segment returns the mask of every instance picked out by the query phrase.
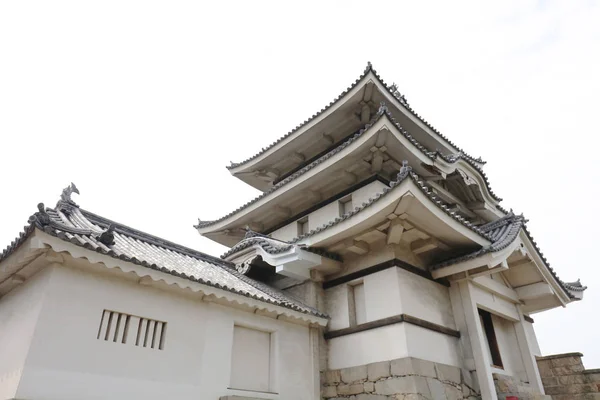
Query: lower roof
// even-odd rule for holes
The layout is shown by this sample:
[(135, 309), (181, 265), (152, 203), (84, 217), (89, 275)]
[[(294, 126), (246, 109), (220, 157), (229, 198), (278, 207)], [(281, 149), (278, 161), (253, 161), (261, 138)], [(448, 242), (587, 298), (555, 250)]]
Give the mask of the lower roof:
[(10, 255), (38, 229), (65, 241), (108, 256), (163, 272), (178, 277), (227, 291), (303, 313), (320, 317), (328, 316), (284, 293), (241, 274), (234, 269), (232, 264), (223, 260), (120, 224), (80, 208), (72, 200), (60, 200), (55, 208), (45, 208), (42, 203), (38, 207), (39, 211), (32, 216), (23, 233), (4, 250), (0, 254), (0, 262)]

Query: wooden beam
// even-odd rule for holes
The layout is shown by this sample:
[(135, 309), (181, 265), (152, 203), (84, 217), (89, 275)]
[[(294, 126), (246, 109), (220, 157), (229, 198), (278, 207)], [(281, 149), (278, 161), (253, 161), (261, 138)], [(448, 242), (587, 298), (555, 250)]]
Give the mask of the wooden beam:
[(374, 85), (373, 82), (370, 82), (365, 85), (365, 90), (364, 94), (363, 99), (364, 102), (368, 102), (371, 101), (373, 90)]
[(404, 228), (402, 222), (399, 218), (396, 218), (391, 221), (388, 229), (387, 238), (387, 244), (399, 244), (401, 239)]
[(306, 158), (302, 153), (298, 152), (294, 152), (289, 156), (294, 162), (299, 163), (303, 163), (306, 159)]
[(273, 206), (273, 211), (277, 214), (284, 217), (288, 217), (291, 215), (291, 211), (290, 208), (284, 207), (278, 205), (274, 207)]
[(482, 277), (477, 277), (472, 279), (473, 283), (478, 286), (499, 296), (511, 302), (516, 303), (520, 303), (519, 298), (515, 290), (509, 288), (495, 281), (488, 277)]
[(334, 144), (334, 140), (332, 136), (328, 134), (324, 133), (322, 133), (321, 136), (321, 140), (327, 144), (329, 146)]
[(550, 285), (544, 282), (541, 282), (523, 286), (514, 289), (521, 300), (529, 300), (554, 294), (554, 292)]
[(378, 149), (374, 152), (373, 153), (373, 157), (371, 163), (371, 173), (376, 173), (381, 171), (382, 170), (383, 162), (383, 152)]
[(368, 243), (351, 239), (349, 239), (344, 242), (346, 249), (356, 254), (362, 255), (367, 253), (370, 249)]
[(361, 123), (364, 124), (368, 123), (370, 119), (370, 113), (371, 111), (369, 106), (367, 103), (363, 103), (362, 105), (360, 117)]
[(394, 212), (396, 214), (400, 216), (401, 215), (406, 213), (411, 205), (414, 198), (413, 194), (409, 192), (408, 192), (402, 196), (399, 203)]
[(439, 247), (439, 242), (434, 238), (430, 238), (428, 239), (423, 239), (417, 240), (411, 243), (411, 251), (415, 254), (419, 254), (435, 249)]

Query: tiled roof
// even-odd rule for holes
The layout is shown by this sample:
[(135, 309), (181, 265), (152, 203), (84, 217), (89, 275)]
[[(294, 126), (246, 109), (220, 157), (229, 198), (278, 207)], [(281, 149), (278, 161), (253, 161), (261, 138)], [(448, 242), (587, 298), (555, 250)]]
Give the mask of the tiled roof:
[(411, 166), (403, 165), (395, 180), (390, 183), (389, 187), (384, 188), (378, 193), (350, 211), (335, 219), (291, 240), (290, 243), (296, 243), (302, 240), (332, 227), (352, 217), (373, 205), (379, 200), (391, 192), (395, 187), (399, 185), (407, 178), (412, 180), (419, 188), (434, 204), (448, 215), (466, 227), (487, 239), (492, 240), (485, 232), (449, 208), (444, 201), (443, 201), (432, 192), (421, 177), (412, 171)]
[(554, 278), (568, 295), (573, 298), (569, 291), (583, 291), (588, 288), (584, 286), (578, 281), (570, 283), (564, 282), (560, 279), (543, 254), (528, 230), (526, 224), (527, 220), (521, 215), (517, 216), (510, 212), (508, 215), (495, 221), (479, 226), (493, 241), (490, 245), (471, 253), (444, 261), (431, 267), (431, 271), (461, 262), (471, 260), (488, 253), (491, 253), (503, 250), (516, 240), (522, 229), (533, 245), (536, 251)]
[[(257, 245), (261, 247), (266, 252), (270, 254), (279, 254), (291, 249), (296, 245), (292, 243), (272, 238), (268, 236), (249, 230), (248, 230), (244, 238), (221, 256), (222, 260), (229, 256), (247, 248)], [(341, 261), (341, 257), (337, 254), (331, 253), (321, 249), (312, 247), (301, 247), (301, 249), (310, 252), (338, 261)]]
[(197, 228), (202, 228), (210, 226), (225, 220), (271, 194), (322, 163), (340, 152), (354, 142), (360, 137), (384, 115), (389, 119), (402, 134), (407, 139), (419, 150), (425, 155), (433, 160), (438, 157), (449, 163), (454, 163), (461, 159), (463, 159), (481, 173), (487, 188), (490, 193), (497, 201), (503, 200), (495, 195), (491, 188), (486, 175), (478, 164), (463, 154), (459, 154), (447, 156), (442, 155), (439, 151), (430, 151), (419, 142), (407, 131), (398, 123), (389, 111), (386, 105), (382, 103), (378, 111), (371, 120), (365, 126), (343, 143), (326, 154), (310, 163), (294, 173), (290, 175), (273, 186), (268, 190), (224, 216), (212, 221), (204, 221), (199, 219), (198, 224), (193, 226)]
[(469, 155), (463, 150), (457, 146), (412, 109), (408, 104), (403, 96), (399, 96), (395, 85), (388, 86), (375, 70), (370, 62), (369, 62), (362, 75), (357, 78), (354, 83), (339, 95), (326, 106), (290, 131), (254, 155), (247, 159), (240, 162), (233, 162), (226, 168), (231, 169), (247, 163), (261, 155), (288, 137), (292, 135), (305, 125), (319, 116), (328, 110), (340, 100), (349, 92), (354, 89), (363, 78), (370, 72), (375, 76), (391, 95), (398, 99), (403, 106), (442, 139), (458, 150), (462, 154), (464, 158), (480, 164), (486, 164), (481, 158), (475, 158)]
[(30, 223), (16, 241), (0, 255), (0, 260), (6, 257), (37, 228), (60, 239), (105, 255), (185, 279), (300, 312), (325, 318), (326, 315), (267, 285), (249, 278), (236, 271), (231, 263), (120, 224), (79, 208), (75, 203), (60, 201), (56, 208), (45, 208), (40, 204), (39, 211), (30, 218)]

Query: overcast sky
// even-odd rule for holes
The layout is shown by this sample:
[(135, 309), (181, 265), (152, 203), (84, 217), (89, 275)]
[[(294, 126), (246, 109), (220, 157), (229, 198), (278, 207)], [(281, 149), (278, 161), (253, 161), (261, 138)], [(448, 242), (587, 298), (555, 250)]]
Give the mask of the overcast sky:
[(597, 201), (600, 196), (597, 114), (600, 107), (600, 1), (409, 2), (362, 2), (160, 1), (105, 0), (100, 2), (76, 1), (0, 1), (0, 173), (2, 180), (0, 203), (0, 247), (6, 247), (17, 235), (40, 201), (53, 207), (63, 188), (73, 180), (82, 193), (74, 198), (83, 208), (136, 228), (217, 256), (226, 249), (199, 236), (192, 226), (198, 219), (221, 217), (257, 195), (257, 191), (230, 176), (225, 165), (249, 157), (315, 113), (348, 87), (371, 61), (386, 82), (396, 82), (415, 110), (446, 136), (473, 155), (484, 157), (493, 190), (504, 199), (503, 206), (525, 213), (530, 230), (559, 276), (565, 280), (581, 279), (589, 288), (582, 302), (533, 316), (543, 354), (581, 351), (587, 368), (600, 368), (600, 350), (597, 319), (600, 302)]

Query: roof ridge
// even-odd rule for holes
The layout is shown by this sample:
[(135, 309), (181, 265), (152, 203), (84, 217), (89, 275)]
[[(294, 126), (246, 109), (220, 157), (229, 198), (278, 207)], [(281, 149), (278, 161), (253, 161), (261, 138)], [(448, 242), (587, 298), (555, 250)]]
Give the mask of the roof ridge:
[[(214, 220), (204, 221), (198, 218), (198, 224), (193, 226), (197, 229), (207, 227), (227, 219), (253, 204), (266, 197), (324, 161), (347, 147), (361, 136), (377, 122), (381, 117), (385, 115), (401, 134), (426, 156), (433, 160), (438, 156), (440, 156), (450, 163), (455, 163), (462, 157), (457, 157), (453, 160), (449, 161), (437, 151), (431, 151), (424, 146), (395, 119), (384, 102), (382, 102), (379, 107), (378, 111), (364, 127), (359, 130), (338, 146), (322, 156), (303, 167), (271, 187), (271, 188), (227, 214)], [(476, 169), (482, 176), (489, 192), (497, 201), (503, 200), (495, 195), (490, 186), (487, 176), (479, 166), (474, 162), (466, 158), (462, 158), (468, 163)]]
[(89, 211), (80, 208), (81, 213), (91, 222), (108, 228), (111, 224), (114, 225), (116, 232), (145, 241), (152, 244), (183, 254), (217, 264), (230, 263), (219, 258), (203, 252), (176, 243), (131, 227), (109, 219)]
[(262, 149), (254, 155), (242, 161), (238, 162), (230, 161), (230, 165), (225, 168), (232, 169), (247, 163), (255, 159), (281, 142), (296, 132), (308, 123), (316, 118), (328, 110), (352, 90), (371, 72), (389, 93), (404, 107), (412, 114), (422, 122), (439, 137), (461, 153), (463, 157), (475, 163), (483, 164), (487, 163), (480, 157), (476, 158), (470, 155), (440, 132), (410, 107), (404, 96), (399, 93), (397, 85), (393, 84), (389, 87), (374, 68), (371, 62), (368, 62), (366, 67), (361, 75), (345, 90), (327, 105), (284, 135)]
[(380, 192), (371, 197), (360, 206), (355, 208), (349, 212), (335, 219), (291, 240), (290, 243), (296, 243), (303, 239), (307, 238), (338, 224), (352, 217), (370, 206), (389, 193), (397, 186), (401, 184), (406, 178), (410, 177), (423, 193), (439, 208), (458, 222), (477, 233), (484, 238), (488, 240), (493, 241), (489, 235), (467, 220), (455, 212), (450, 210), (441, 199), (431, 192), (426, 184), (418, 174), (413, 171), (406, 161), (403, 161), (403, 164), (395, 180), (390, 183), (389, 187), (386, 187)]

